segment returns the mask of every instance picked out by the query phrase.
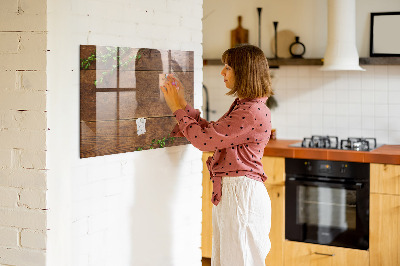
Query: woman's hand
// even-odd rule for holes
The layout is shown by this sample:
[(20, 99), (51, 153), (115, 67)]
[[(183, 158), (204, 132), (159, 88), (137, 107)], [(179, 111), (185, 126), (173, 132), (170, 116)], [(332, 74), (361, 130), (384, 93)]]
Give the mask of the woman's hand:
[(177, 85), (178, 90), (178, 94), (180, 105), (184, 108), (186, 107), (187, 103), (184, 97), (184, 93), (185, 89), (183, 85), (179, 79), (172, 75), (169, 75), (169, 77), (175, 81)]
[(171, 111), (174, 113), (176, 110), (185, 108), (187, 103), (186, 102), (183, 95), (184, 93), (184, 89), (182, 84), (179, 80), (174, 77), (170, 75), (169, 74), (163, 86), (160, 86), (167, 104)]

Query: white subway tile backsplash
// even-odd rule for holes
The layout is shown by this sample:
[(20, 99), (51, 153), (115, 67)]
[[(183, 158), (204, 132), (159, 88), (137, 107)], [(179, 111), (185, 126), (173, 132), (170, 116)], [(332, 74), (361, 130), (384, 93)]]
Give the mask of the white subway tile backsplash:
[(400, 117), (389, 117), (389, 123), (388, 121), (389, 125), (389, 130), (394, 131), (400, 131)]
[(325, 103), (323, 107), (323, 112), (324, 116), (331, 115), (335, 115), (336, 113), (336, 107), (335, 103)]
[(302, 67), (298, 67), (297, 73), (298, 77), (302, 77), (303, 78), (308, 79), (310, 78), (312, 69), (309, 67), (304, 68)]
[(295, 89), (299, 88), (298, 79), (298, 77), (287, 77), (286, 80), (286, 87), (289, 89)]
[(388, 131), (389, 127), (389, 118), (387, 117), (375, 117), (375, 131), (380, 130), (386, 130), (386, 132)]
[(375, 104), (384, 104), (388, 102), (388, 94), (387, 90), (385, 90), (379, 91), (375, 90), (374, 97)]
[(388, 88), (390, 92), (390, 90), (392, 91), (396, 91), (400, 90), (400, 74), (396, 74), (398, 75), (389, 76), (388, 81)]
[(349, 132), (348, 136), (351, 137), (358, 137), (362, 136), (362, 129), (360, 128), (349, 128)]
[(349, 91), (348, 89), (346, 90), (338, 90), (337, 93), (336, 102), (339, 103), (343, 103), (347, 105), (348, 105), (350, 101), (349, 96)]
[(335, 85), (338, 90), (347, 90), (349, 86), (349, 81), (347, 73), (343, 71), (339, 73), (336, 78), (336, 85)]
[(362, 117), (366, 117), (373, 118), (374, 114), (374, 105), (372, 104), (363, 104), (362, 107)]
[(374, 87), (375, 91), (387, 91), (388, 87), (388, 80), (386, 76), (386, 78), (378, 77), (380, 78), (375, 78), (374, 83)]
[(348, 97), (349, 103), (356, 103), (360, 104), (362, 100), (362, 91), (361, 89), (359, 90), (349, 90), (348, 93)]
[(374, 91), (372, 90), (364, 90), (363, 88), (361, 95), (362, 102), (363, 104), (367, 104), (374, 103)]
[(388, 107), (389, 117), (400, 117), (400, 104), (389, 104)]
[(400, 143), (400, 131), (389, 131), (389, 138), (387, 143), (391, 143), (396, 144)]
[(374, 130), (372, 129), (362, 129), (361, 137), (370, 138), (374, 137)]
[(334, 103), (336, 100), (336, 90), (334, 86), (331, 85), (333, 84), (325, 84), (323, 90), (323, 101), (326, 102)]
[(375, 117), (388, 117), (388, 105), (386, 104), (375, 104), (374, 108), (375, 110)]
[(349, 122), (348, 116), (342, 115), (344, 116), (336, 116), (336, 127), (339, 129), (348, 131), (347, 130), (349, 125), (348, 124), (348, 120)]
[(389, 79), (392, 77), (398, 77), (399, 79), (400, 75), (400, 65), (396, 65), (388, 67), (387, 74), (388, 72)]
[[(392, 135), (399, 132), (396, 126), (385, 126), (385, 121), (391, 124), (391, 119), (396, 121), (400, 116), (400, 66), (382, 66), (366, 65), (366, 72), (358, 71), (344, 71), (334, 72), (320, 71), (318, 66), (283, 66), (272, 71), (275, 77), (273, 83), (278, 103), (278, 108), (272, 111), (273, 127), (277, 128), (279, 138), (291, 138), (300, 139), (309, 135), (303, 135), (299, 132), (310, 132), (310, 134), (327, 134), (331, 135), (338, 134), (343, 138), (365, 136), (382, 136), (382, 143), (397, 144), (394, 140), (398, 138)], [(227, 99), (219, 98), (218, 104)], [(219, 118), (223, 113), (217, 115)]]
[(374, 123), (375, 121), (372, 116), (363, 116), (362, 119), (362, 129), (365, 130), (373, 131), (375, 127), (375, 123)]
[(323, 86), (324, 82), (323, 77), (311, 77), (310, 82), (310, 89), (311, 87), (314, 91), (317, 90)]
[(383, 78), (387, 79), (388, 70), (388, 66), (386, 65), (378, 65), (374, 66), (374, 75), (375, 79), (378, 78)]
[(388, 92), (388, 102), (389, 104), (393, 104), (400, 105), (400, 87), (399, 90), (395, 91), (392, 91), (392, 90)]
[(376, 129), (374, 133), (374, 137), (377, 139), (377, 143), (378, 145), (380, 144), (384, 144), (388, 143), (388, 131), (387, 129), (385, 130)]
[(286, 68), (286, 72), (284, 73), (285, 77), (297, 77), (298, 75), (298, 67), (296, 66), (287, 66), (289, 67), (284, 67)]
[(336, 103), (336, 114), (339, 116), (347, 116), (349, 112), (349, 105), (345, 103)]
[(332, 135), (332, 133), (330, 133), (330, 130), (336, 130), (336, 121), (337, 117), (334, 115), (324, 115), (323, 120), (323, 126), (326, 131), (325, 135), (326, 134), (328, 134)]
[(310, 79), (309, 77), (301, 76), (299, 76), (297, 82), (298, 82), (298, 86), (299, 88), (310, 89), (310, 83), (311, 85)]
[(362, 127), (362, 121), (359, 116), (349, 115), (351, 116), (348, 116), (349, 125), (349, 129), (361, 129)]

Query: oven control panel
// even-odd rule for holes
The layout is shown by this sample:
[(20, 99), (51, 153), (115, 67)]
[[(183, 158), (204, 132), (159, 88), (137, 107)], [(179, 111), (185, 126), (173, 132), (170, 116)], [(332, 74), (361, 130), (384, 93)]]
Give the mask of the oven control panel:
[(316, 160), (298, 159), (286, 158), (286, 162), (285, 166), (286, 170), (286, 174), (304, 176), (322, 176), (340, 178), (348, 178), (365, 179), (369, 179), (369, 163), (348, 162), (338, 161)]

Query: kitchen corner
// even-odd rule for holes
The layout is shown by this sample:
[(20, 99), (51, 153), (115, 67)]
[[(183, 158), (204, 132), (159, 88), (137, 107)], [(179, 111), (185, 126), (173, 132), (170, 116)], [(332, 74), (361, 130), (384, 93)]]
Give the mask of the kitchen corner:
[[(370, 151), (361, 151), (319, 148), (292, 147), (301, 140), (278, 139), (270, 141), (265, 149), (262, 163), (268, 178), (265, 184), (271, 199), (272, 207), (272, 217), (270, 237), (272, 245), (271, 250), (266, 259), (266, 265), (361, 265), (396, 265), (400, 262), (399, 245), (400, 232), (397, 227), (400, 222), (400, 145), (382, 145)], [(351, 168), (354, 163), (362, 166), (364, 170), (352, 170), (352, 175), (365, 177), (368, 182), (364, 184), (355, 180), (354, 189), (347, 183), (341, 187), (334, 185), (330, 190), (328, 184), (323, 187), (299, 186), (289, 189), (287, 160), (301, 160), (305, 167), (310, 167), (309, 163), (314, 164), (314, 170), (318, 168), (334, 169), (335, 164), (342, 164), (342, 168), (334, 173), (344, 180), (348, 178), (346, 171), (341, 172), (345, 166)], [(203, 174), (203, 210), (202, 253), (204, 258), (211, 257), (211, 237), (212, 233), (211, 218), (211, 205), (209, 201), (211, 194), (208, 172), (204, 167)], [(323, 237), (319, 234), (325, 230), (329, 233), (338, 230), (341, 225), (341, 240), (347, 243), (350, 235), (355, 234), (361, 230), (367, 242), (365, 248), (348, 248), (343, 246), (335, 239), (332, 244), (317, 244)], [(309, 232), (297, 232), (301, 235), (318, 234), (314, 241), (311, 236), (303, 241), (289, 241), (286, 225), (288, 220), (302, 220), (301, 228), (307, 227)], [(300, 205), (304, 206), (295, 211), (298, 215), (310, 213), (311, 218), (303, 217), (294, 217), (287, 207)], [(326, 201), (340, 200), (332, 203), (321, 202), (314, 206), (307, 206), (303, 204), (313, 203), (315, 199)], [(314, 223), (320, 223), (321, 216), (325, 224), (316, 229)], [(213, 153), (208, 152), (203, 154), (203, 161)], [(295, 191), (307, 189), (298, 195)], [(347, 237), (343, 237), (343, 232), (348, 232)], [(330, 228), (326, 228), (326, 224), (330, 224)], [(331, 181), (337, 185), (337, 180)], [(363, 216), (365, 221), (360, 223)], [(326, 178), (322, 177), (319, 183)], [(309, 197), (302, 200), (301, 197)]]

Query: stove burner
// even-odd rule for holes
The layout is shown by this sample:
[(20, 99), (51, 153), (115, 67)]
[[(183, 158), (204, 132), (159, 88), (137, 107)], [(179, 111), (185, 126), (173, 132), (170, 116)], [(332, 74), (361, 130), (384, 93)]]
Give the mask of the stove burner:
[(376, 138), (347, 138), (349, 139), (345, 139), (341, 140), (341, 149), (349, 150), (364, 151), (368, 151), (372, 149), (375, 149), (377, 146)]
[(338, 149), (338, 137), (334, 136), (320, 136), (314, 135), (310, 138), (304, 138), (302, 142), (301, 147), (316, 148), (325, 148)]
[(372, 138), (350, 137), (346, 139), (342, 139), (340, 142), (340, 147), (339, 145), (338, 136), (322, 136), (314, 135), (310, 138), (304, 138), (302, 142), (296, 143), (289, 146), (295, 147), (314, 148), (337, 149), (347, 150), (362, 151), (370, 151), (378, 147), (376, 140), (376, 138)]

